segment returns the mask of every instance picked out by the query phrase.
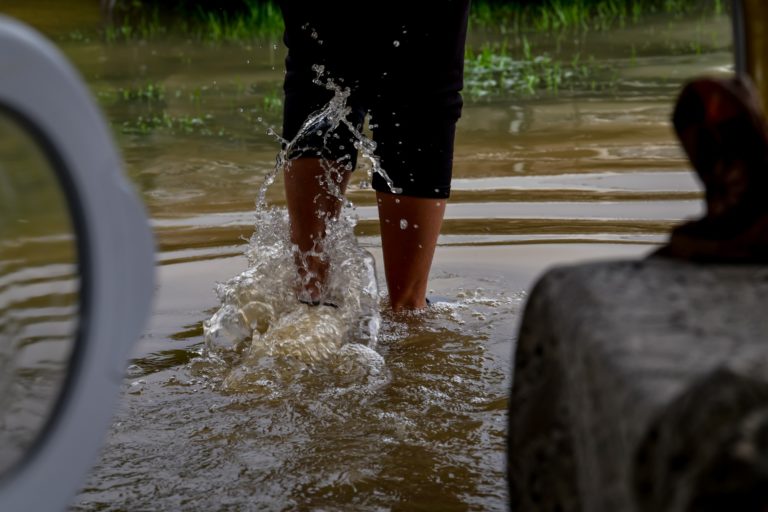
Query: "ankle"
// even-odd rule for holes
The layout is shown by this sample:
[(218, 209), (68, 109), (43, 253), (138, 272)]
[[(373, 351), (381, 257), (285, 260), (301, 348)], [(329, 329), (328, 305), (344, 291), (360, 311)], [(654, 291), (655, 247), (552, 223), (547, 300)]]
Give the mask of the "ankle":
[(396, 312), (422, 309), (427, 307), (428, 305), (425, 294), (421, 293), (419, 294), (413, 293), (411, 294), (390, 294), (390, 305), (392, 310)]

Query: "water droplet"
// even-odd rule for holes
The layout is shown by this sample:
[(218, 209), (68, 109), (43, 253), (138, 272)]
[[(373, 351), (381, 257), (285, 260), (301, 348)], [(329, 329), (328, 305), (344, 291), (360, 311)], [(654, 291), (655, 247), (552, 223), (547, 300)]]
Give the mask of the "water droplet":
[(395, 127), (399, 127), (400, 125), (400, 123), (395, 123), (394, 125)]
[(275, 42), (272, 46), (273, 51), (274, 50), (277, 50), (278, 48), (278, 46)]
[(318, 39), (318, 34), (314, 29), (311, 34), (311, 37), (316, 40)]
[(393, 46), (398, 47), (400, 46), (400, 42), (398, 40), (394, 40), (393, 42)]
[(418, 229), (419, 227), (419, 225), (418, 224), (414, 224), (414, 229)]
[(408, 226), (408, 223), (406, 219), (400, 219), (400, 228), (401, 230), (405, 230)]
[(260, 115), (258, 118), (257, 116), (257, 121), (261, 123), (263, 120), (263, 119)]
[(395, 201), (396, 204), (399, 204), (400, 203), (400, 199), (398, 198), (396, 198)]
[(436, 205), (438, 207), (440, 207), (442, 203), (441, 202), (437, 202)]
[(420, 248), (423, 248), (422, 244), (418, 244), (419, 249)]
[(434, 191), (435, 193), (439, 193), (439, 189), (437, 188), (435, 188)]
[(385, 223), (390, 223), (390, 220), (389, 219), (385, 219)]

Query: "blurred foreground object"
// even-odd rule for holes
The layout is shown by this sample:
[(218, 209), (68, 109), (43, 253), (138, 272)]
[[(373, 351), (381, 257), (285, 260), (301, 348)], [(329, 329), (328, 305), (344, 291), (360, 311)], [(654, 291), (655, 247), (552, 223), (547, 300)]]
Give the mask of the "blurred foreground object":
[(705, 188), (706, 200), (706, 214), (702, 219), (684, 224), (673, 231), (668, 245), (659, 251), (659, 255), (699, 261), (720, 262), (768, 262), (768, 202), (764, 199), (768, 188), (768, 132), (757, 92), (749, 79), (744, 76), (731, 79), (698, 79), (687, 84), (680, 95), (673, 116), (674, 126), (682, 145)]
[[(746, 0), (734, 4), (737, 77), (732, 79), (697, 79), (686, 86), (680, 96), (672, 119), (681, 142), (706, 190), (706, 216), (674, 229), (668, 244), (647, 260), (593, 263), (549, 270), (535, 285), (526, 307), (516, 349), (510, 407), (508, 462), (511, 508), (516, 512), (551, 510), (587, 512), (765, 512), (768, 508), (768, 315), (763, 314), (768, 297), (768, 204), (763, 197), (768, 189), (768, 132), (760, 102), (766, 100), (766, 13), (762, 2)], [(757, 85), (744, 75), (748, 70)]]
[(762, 313), (768, 300), (768, 267), (760, 265), (703, 265), (664, 258), (650, 258), (643, 261), (600, 262), (550, 270), (534, 287), (525, 311), (516, 351), (510, 410), (508, 465), (512, 511), (519, 512), (550, 510), (602, 512), (764, 511), (768, 503), (768, 317)]
[(659, 255), (695, 261), (731, 263), (768, 262), (768, 201), (763, 197), (768, 189), (768, 128), (764, 109), (768, 98), (768, 11), (761, 0), (741, 0), (733, 3), (733, 19), (736, 77), (729, 79), (701, 78), (688, 83), (679, 96), (673, 116), (674, 127), (683, 147), (705, 188), (706, 200), (706, 215), (701, 219), (684, 224), (673, 231), (668, 244), (659, 251)]
[(85, 86), (65, 57), (32, 29), (0, 15), (0, 241), (0, 497), (0, 511), (37, 512), (64, 510), (83, 482), (110, 423), (130, 353), (148, 315), (153, 287), (153, 241), (143, 208), (122, 172), (122, 166), (108, 127)]

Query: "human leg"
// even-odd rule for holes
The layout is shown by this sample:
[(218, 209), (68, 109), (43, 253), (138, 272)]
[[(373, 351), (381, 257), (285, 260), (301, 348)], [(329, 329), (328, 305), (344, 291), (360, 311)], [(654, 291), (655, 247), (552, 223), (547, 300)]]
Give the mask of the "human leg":
[(377, 109), (372, 118), (374, 135), (382, 167), (389, 175), (396, 189), (402, 189), (402, 193), (393, 193), (384, 179), (375, 175), (373, 184), (376, 189), (385, 274), (392, 309), (396, 311), (404, 309), (417, 309), (425, 307), (429, 273), (442, 223), (451, 182), (455, 129), (461, 99), (453, 97), (449, 113), (443, 105), (432, 108), (403, 108), (399, 106)]
[(446, 199), (440, 199), (405, 196), (383, 192), (377, 192), (377, 197), (385, 272), (391, 306), (394, 311), (405, 309), (418, 309), (426, 306), (426, 295), (429, 273), (445, 211)]
[(393, 11), (399, 22), (390, 24), (396, 30), (382, 40), (398, 42), (382, 49), (374, 71), (380, 72), (369, 81), (372, 91), (371, 126), (377, 146), (376, 152), (395, 189), (402, 189), (402, 194), (394, 194), (388, 183), (380, 176), (374, 176), (373, 185), (377, 193), (386, 280), (393, 310), (417, 309), (425, 306), (429, 274), (450, 190), (456, 125), (462, 110), (461, 95), (465, 38), (470, 0), (448, 0), (441, 5), (441, 24), (430, 23), (434, 13), (424, 5), (403, 11)]
[(343, 197), (349, 178), (349, 173), (318, 158), (305, 157), (292, 160), (287, 163), (285, 170), (285, 188), (287, 208), (289, 212), (291, 241), (297, 248), (294, 255), (296, 266), (300, 279), (298, 294), (299, 299), (306, 302), (314, 303), (322, 301), (328, 269), (328, 262), (323, 252), (323, 243), (328, 225), (337, 219), (342, 207)]
[[(347, 122), (359, 130), (362, 124), (364, 112), (361, 107), (350, 105), (344, 119), (335, 118), (339, 113), (328, 110), (335, 93), (308, 81), (300, 68), (296, 73), (288, 73), (286, 77), (283, 130), (287, 160), (284, 169), (286, 202), (290, 220), (291, 240), (296, 246), (294, 257), (299, 278), (298, 295), (300, 301), (312, 303), (323, 302), (329, 264), (323, 246), (327, 228), (339, 215), (350, 173), (356, 162), (357, 154)], [(328, 116), (318, 114), (325, 111)]]

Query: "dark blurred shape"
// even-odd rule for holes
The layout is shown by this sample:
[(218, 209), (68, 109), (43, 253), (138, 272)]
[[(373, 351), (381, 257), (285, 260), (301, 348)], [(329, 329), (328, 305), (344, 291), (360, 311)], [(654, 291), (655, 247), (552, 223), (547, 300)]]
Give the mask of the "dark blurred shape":
[(768, 510), (768, 352), (767, 348), (768, 316), (761, 314), (768, 299), (768, 265), (704, 265), (665, 258), (647, 258), (643, 260), (599, 262), (549, 269), (530, 292), (517, 343), (510, 400), (508, 469), (511, 509), (516, 512), (564, 511), (581, 512), (755, 512)]
[(673, 117), (676, 132), (691, 162), (706, 190), (706, 214), (703, 218), (680, 226), (673, 231), (668, 244), (656, 253), (665, 256), (707, 262), (768, 262), (768, 202), (763, 198), (768, 185), (768, 130), (763, 116), (757, 91), (751, 81), (744, 76), (731, 79), (706, 78), (694, 80), (685, 86), (677, 102)]
[(768, 502), (768, 383), (763, 379), (738, 373), (722, 368), (694, 383), (662, 412), (650, 425), (646, 436), (639, 448), (635, 466), (634, 484), (640, 510), (650, 512), (675, 509), (675, 504), (688, 504), (683, 508), (688, 512), (765, 512)]

